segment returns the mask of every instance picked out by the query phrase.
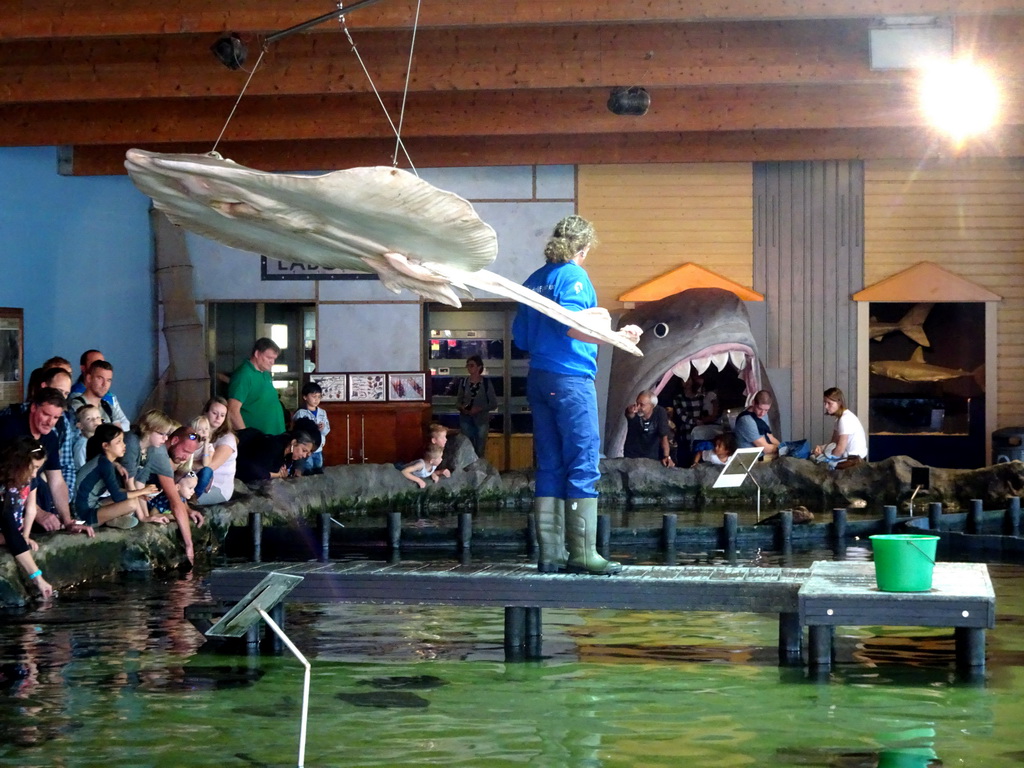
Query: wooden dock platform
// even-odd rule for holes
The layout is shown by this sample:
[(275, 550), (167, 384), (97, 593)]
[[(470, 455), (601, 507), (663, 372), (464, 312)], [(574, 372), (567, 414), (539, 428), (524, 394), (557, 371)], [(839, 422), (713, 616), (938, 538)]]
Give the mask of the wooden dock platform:
[(779, 618), (779, 661), (783, 665), (803, 663), (803, 626), (809, 627), (808, 664), (827, 669), (831, 664), (834, 626), (885, 625), (949, 626), (956, 629), (958, 666), (984, 667), (984, 629), (994, 626), (995, 597), (985, 564), (939, 563), (935, 571), (935, 589), (925, 593), (884, 593), (875, 588), (873, 562), (815, 562), (811, 568), (764, 568), (717, 566), (626, 566), (614, 577), (538, 573), (534, 565), (385, 562), (358, 561), (248, 564), (214, 570), (209, 578), (214, 599), (226, 604), (237, 602), (271, 571), (302, 576), (304, 580), (286, 598), (291, 602), (341, 602), (383, 604), (434, 604), (501, 607), (505, 609), (505, 646), (509, 659), (540, 657), (541, 608), (740, 612), (777, 614)]

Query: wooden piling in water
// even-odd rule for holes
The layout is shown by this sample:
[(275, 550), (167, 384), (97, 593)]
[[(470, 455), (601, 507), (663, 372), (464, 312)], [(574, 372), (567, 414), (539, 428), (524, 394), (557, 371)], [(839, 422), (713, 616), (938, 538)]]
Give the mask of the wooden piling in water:
[(1009, 499), (1004, 518), (1003, 530), (1005, 535), (1016, 536), (1021, 536), (1021, 508), (1020, 497), (1014, 496)]
[(401, 543), (401, 534), (402, 524), (401, 513), (397, 512), (389, 512), (387, 516), (387, 533), (389, 546), (392, 550), (396, 550), (400, 549)]
[(892, 534), (896, 522), (898, 509), (895, 505), (887, 505), (883, 507), (882, 530), (883, 534)]
[(262, 520), (262, 514), (259, 512), (251, 512), (249, 518), (249, 524), (252, 546), (252, 554), (251, 561), (254, 563), (262, 563), (262, 533), (263, 529)]

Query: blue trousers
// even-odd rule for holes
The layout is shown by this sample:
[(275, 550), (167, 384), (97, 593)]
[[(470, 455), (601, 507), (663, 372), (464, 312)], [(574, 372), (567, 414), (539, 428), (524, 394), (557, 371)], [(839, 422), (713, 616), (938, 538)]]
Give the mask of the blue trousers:
[(598, 496), (596, 485), (600, 477), (599, 462), (600, 440), (595, 382), (586, 376), (569, 376), (530, 368), (527, 381), (527, 398), (532, 410), (536, 461), (535, 496), (567, 499), (594, 498)]

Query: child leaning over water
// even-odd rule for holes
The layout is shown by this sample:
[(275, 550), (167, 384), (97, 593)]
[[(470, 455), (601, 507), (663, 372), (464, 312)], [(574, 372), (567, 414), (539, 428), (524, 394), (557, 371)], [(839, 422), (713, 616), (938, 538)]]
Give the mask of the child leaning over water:
[(140, 489), (127, 491), (122, 487), (120, 475), (114, 464), (125, 454), (124, 432), (117, 424), (105, 423), (98, 426), (94, 434), (87, 442), (86, 455), (86, 464), (79, 470), (75, 500), (76, 514), (84, 519), (89, 526), (106, 525), (117, 528), (132, 528), (140, 522), (153, 522), (165, 525), (166, 520), (148, 515), (142, 497), (156, 493), (156, 485), (146, 485)]
[(441, 461), (443, 453), (443, 448), (435, 444), (429, 444), (425, 450), (423, 458), (412, 462), (401, 469), (403, 476), (417, 484), (421, 488), (426, 488), (425, 479), (430, 478), (435, 483), (439, 481), (441, 477), (450, 477), (450, 471), (446, 469), (438, 471), (437, 467)]
[[(183, 503), (187, 504), (194, 497), (198, 483), (197, 473), (193, 471), (189, 471), (176, 479), (176, 486), (177, 492)], [(162, 513), (171, 513), (171, 508), (170, 501), (165, 493), (161, 492), (149, 499), (149, 506), (151, 510), (158, 511)]]
[(36, 514), (36, 487), (39, 481), (38, 474), (47, 457), (46, 450), (38, 440), (26, 436), (18, 438), (0, 454), (0, 491), (2, 495), (0, 513), (0, 543), (4, 543), (13, 557), (24, 570), (43, 598), (47, 599), (52, 596), (52, 587), (43, 577), (31, 554), (39, 547), (28, 535)]

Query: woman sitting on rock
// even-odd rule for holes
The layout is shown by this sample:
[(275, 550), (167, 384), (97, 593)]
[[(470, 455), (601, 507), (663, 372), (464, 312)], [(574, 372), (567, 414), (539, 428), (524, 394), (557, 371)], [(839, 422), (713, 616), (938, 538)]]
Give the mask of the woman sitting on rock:
[(206, 403), (203, 415), (209, 423), (211, 431), (209, 438), (213, 453), (205, 466), (212, 471), (212, 477), (201, 484), (196, 493), (196, 502), (201, 505), (219, 504), (230, 500), (234, 491), (234, 483), (239, 452), (238, 447), (238, 440), (228, 418), (228, 403), (223, 397), (213, 397)]

